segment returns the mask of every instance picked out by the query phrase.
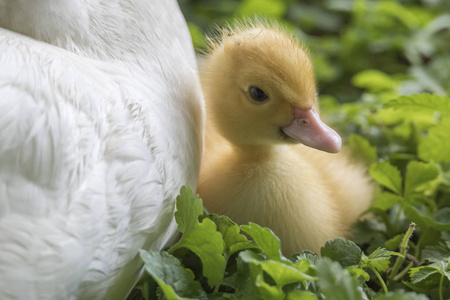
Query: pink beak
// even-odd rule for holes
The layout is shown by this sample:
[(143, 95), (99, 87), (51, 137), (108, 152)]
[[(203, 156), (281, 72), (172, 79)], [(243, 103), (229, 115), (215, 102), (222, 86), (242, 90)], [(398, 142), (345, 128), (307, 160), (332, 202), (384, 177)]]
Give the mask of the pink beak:
[(290, 138), (307, 146), (330, 153), (336, 153), (340, 151), (342, 144), (341, 137), (332, 129), (322, 122), (318, 114), (312, 108), (308, 110), (301, 110), (297, 107), (293, 107), (294, 113), (294, 120), (292, 124), (282, 127), (283, 132)]

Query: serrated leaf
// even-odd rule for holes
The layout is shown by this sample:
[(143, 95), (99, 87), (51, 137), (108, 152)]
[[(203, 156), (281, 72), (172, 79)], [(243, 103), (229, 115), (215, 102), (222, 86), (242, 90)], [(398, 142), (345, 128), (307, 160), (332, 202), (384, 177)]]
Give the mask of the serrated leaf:
[(180, 191), (180, 193), (177, 197), (176, 202), (177, 211), (175, 213), (175, 218), (178, 225), (178, 230), (183, 233), (189, 233), (198, 223), (198, 217), (203, 213), (203, 209), (202, 200), (196, 195), (194, 196), (191, 188), (187, 186), (183, 186)]
[(301, 251), (301, 252), (293, 254), (290, 260), (295, 263), (296, 261), (307, 260), (309, 261), (310, 265), (315, 265), (317, 262), (319, 258), (317, 254), (311, 251), (307, 250), (306, 250)]
[(380, 184), (388, 188), (397, 194), (401, 195), (402, 189), (402, 181), (400, 173), (398, 169), (387, 162), (383, 162), (379, 163), (371, 164), (370, 171), (370, 175)]
[(433, 127), (428, 130), (428, 135), (422, 138), (419, 142), (418, 150), (418, 154), (420, 158), (427, 161), (442, 162), (450, 162), (450, 118), (446, 118), (439, 123)]
[(377, 158), (378, 157), (376, 148), (372, 146), (368, 140), (358, 135), (351, 135), (348, 140), (349, 146), (352, 152), (356, 155), (361, 157), (366, 163), (371, 164), (376, 162)]
[(402, 290), (400, 290), (393, 292), (389, 292), (389, 293), (385, 295), (384, 294), (380, 294), (374, 299), (379, 300), (428, 300), (428, 297), (424, 295), (415, 293), (413, 292), (406, 292)]
[(279, 261), (285, 261), (281, 254), (281, 247), (280, 240), (276, 236), (270, 229), (262, 227), (254, 223), (249, 222), (249, 225), (242, 225), (241, 229), (250, 236), (265, 254), (267, 258), (272, 260)]
[(389, 192), (382, 192), (378, 194), (377, 194), (372, 204), (372, 207), (375, 208), (385, 211), (389, 210), (391, 207), (398, 203), (402, 201), (402, 197), (399, 196)]
[(144, 262), (146, 271), (151, 275), (158, 284), (168, 299), (195, 299), (199, 296), (201, 289), (200, 283), (194, 280), (194, 275), (192, 271), (183, 267), (177, 258), (164, 251), (160, 252), (148, 252), (140, 249), (140, 255)]
[(368, 257), (363, 255), (362, 262), (364, 262), (360, 265), (364, 268), (368, 267), (370, 268), (371, 267), (375, 268), (378, 272), (382, 272), (386, 271), (389, 267), (390, 263), (391, 252), (385, 249), (381, 248), (377, 248), (376, 250), (371, 253)]
[(321, 289), (321, 293), (325, 296), (326, 299), (341, 300), (363, 300), (362, 289), (360, 292), (357, 280), (351, 276), (348, 270), (342, 268), (338, 262), (332, 262), (329, 258), (325, 257), (318, 261), (317, 267), (318, 279), (318, 283)]
[(348, 267), (352, 265), (358, 265), (361, 259), (362, 250), (352, 241), (347, 241), (342, 238), (338, 238), (336, 239), (327, 241), (325, 245), (321, 249), (321, 257), (328, 257), (335, 261), (339, 262), (343, 267)]
[(214, 214), (208, 216), (216, 225), (218, 231), (221, 233), (226, 246), (226, 253), (228, 257), (237, 252), (246, 249), (253, 248), (255, 247), (253, 243), (247, 239), (247, 237), (240, 233), (240, 229), (239, 226), (227, 217)]
[(347, 268), (347, 269), (353, 277), (357, 278), (361, 281), (365, 282), (370, 280), (370, 276), (367, 272), (360, 268), (355, 266), (351, 266)]
[(421, 95), (402, 96), (396, 99), (390, 101), (385, 104), (382, 108), (392, 108), (404, 110), (419, 111), (435, 111), (445, 115), (446, 114), (450, 114), (450, 97), (443, 97), (433, 94), (419, 94)]
[(426, 286), (433, 286), (438, 284), (441, 276), (441, 274), (439, 269), (434, 267), (422, 266), (423, 267), (410, 268), (411, 283), (416, 284), (420, 283), (421, 285)]
[(225, 257), (222, 254), (224, 250), (224, 242), (221, 233), (218, 232), (216, 226), (212, 220), (205, 218), (201, 224), (198, 220), (203, 211), (202, 201), (198, 196), (194, 196), (192, 190), (188, 187), (183, 187), (177, 199), (177, 210), (175, 216), (179, 229), (183, 234), (180, 240), (174, 246), (169, 249), (169, 254), (180, 248), (187, 248), (196, 254), (202, 262), (203, 270), (203, 275), (208, 278), (208, 283), (211, 287), (218, 286), (222, 280), (226, 265)]
[(446, 258), (446, 259), (436, 262), (429, 266), (434, 266), (438, 268), (439, 269), (441, 274), (447, 277), (448, 280), (450, 280), (450, 274), (449, 267), (450, 263), (449, 262), (450, 258)]
[(437, 262), (449, 257), (450, 257), (450, 242), (446, 240), (446, 242), (440, 244), (436, 246), (426, 246), (423, 250), (421, 254), (422, 260), (427, 261), (433, 262)]
[(405, 179), (405, 191), (404, 193), (406, 197), (414, 192), (423, 185), (436, 178), (439, 174), (439, 169), (434, 165), (428, 163), (424, 163), (416, 161), (412, 161), (408, 163)]

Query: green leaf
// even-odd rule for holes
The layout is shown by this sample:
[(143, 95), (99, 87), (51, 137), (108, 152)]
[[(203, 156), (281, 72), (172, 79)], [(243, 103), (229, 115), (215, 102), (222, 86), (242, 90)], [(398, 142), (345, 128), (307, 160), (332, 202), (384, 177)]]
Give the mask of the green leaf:
[(395, 250), (399, 249), (400, 245), (402, 242), (404, 235), (405, 234), (397, 234), (397, 235), (393, 237), (385, 242), (385, 247), (390, 250)]
[(180, 195), (177, 198), (176, 204), (177, 210), (175, 213), (175, 218), (178, 225), (179, 231), (183, 233), (188, 233), (192, 231), (194, 227), (198, 225), (198, 218), (203, 212), (203, 208), (202, 201), (198, 195), (194, 196), (191, 188), (187, 186), (183, 186), (180, 191)]
[(448, 280), (450, 280), (450, 272), (449, 268), (450, 262), (449, 264), (450, 257), (449, 257), (444, 260), (436, 262), (429, 266), (432, 266), (437, 267), (440, 271), (441, 274), (447, 277)]
[(347, 269), (353, 277), (357, 278), (361, 281), (363, 282), (371, 280), (370, 279), (370, 275), (365, 271), (361, 268), (354, 266), (349, 266), (351, 267), (347, 267)]
[(369, 70), (365, 70), (355, 75), (352, 79), (352, 83), (356, 86), (362, 88), (368, 89), (370, 91), (374, 92), (378, 92), (384, 90), (394, 90), (397, 86), (396, 81), (390, 76), (385, 73), (374, 69)]
[(305, 258), (306, 259), (298, 260), (294, 263), (294, 267), (299, 271), (304, 273), (307, 274), (313, 269), (313, 266), (312, 266), (310, 261), (309, 260)]
[(250, 270), (247, 264), (238, 256), (236, 259), (236, 272), (231, 275), (223, 279), (222, 285), (228, 286), (234, 288), (232, 289), (240, 290), (246, 283), (247, 278), (250, 276)]
[(450, 163), (450, 118), (444, 118), (440, 123), (433, 127), (429, 129), (428, 135), (422, 138), (419, 143), (418, 150), (418, 154), (420, 158), (427, 161), (442, 162)]
[(282, 287), (287, 284), (295, 282), (306, 281), (312, 281), (317, 279), (304, 273), (294, 267), (289, 266), (275, 261), (268, 260), (260, 263), (264, 271), (272, 277), (278, 287)]
[(436, 178), (439, 174), (439, 170), (436, 166), (432, 164), (415, 161), (411, 161), (408, 165), (405, 180), (405, 197), (415, 192), (419, 188), (423, 185)]
[(339, 263), (331, 261), (329, 258), (325, 257), (318, 261), (317, 268), (318, 278), (318, 283), (321, 289), (321, 293), (324, 295), (326, 299), (341, 300), (362, 300), (362, 290), (359, 289), (357, 280), (351, 276), (348, 270), (343, 269)]
[(436, 246), (426, 246), (423, 250), (421, 255), (422, 259), (426, 261), (437, 262), (449, 257), (450, 257), (450, 241), (446, 241)]
[(293, 254), (290, 260), (295, 263), (298, 261), (305, 260), (309, 261), (310, 265), (315, 265), (317, 262), (319, 258), (317, 254), (311, 251), (307, 250), (306, 250), (301, 251), (301, 252)]
[[(426, 252), (429, 251), (424, 249), (428, 249), (432, 245), (436, 246), (437, 243), (439, 243), (441, 236), (441, 232), (435, 230), (431, 228), (424, 228), (422, 232), (422, 234), (417, 244), (417, 248), (416, 251), (422, 254), (420, 254), (421, 262), (427, 261), (427, 257), (431, 257), (433, 256)], [(443, 243), (439, 245), (441, 245), (444, 247), (443, 251), (445, 251), (445, 243)], [(434, 262), (434, 260), (430, 259), (430, 261)], [(450, 257), (450, 252), (449, 255), (446, 255)]]
[(260, 256), (249, 250), (240, 253), (239, 257), (245, 262), (251, 264), (255, 264), (260, 265), (265, 272), (273, 279), (276, 285), (280, 288), (288, 284), (296, 282), (305, 281), (312, 281), (317, 279), (302, 272), (293, 266), (282, 263), (278, 261), (268, 260), (262, 260), (261, 256)]
[(385, 295), (384, 294), (380, 294), (374, 299), (379, 300), (426, 300), (430, 299), (425, 295), (419, 294), (412, 292), (406, 292), (402, 290), (398, 290), (394, 292), (389, 292), (389, 293)]
[(254, 248), (254, 244), (248, 240), (246, 236), (240, 233), (240, 229), (238, 225), (225, 216), (221, 216), (214, 214), (206, 216), (216, 223), (217, 230), (221, 233), (226, 246), (226, 252), (228, 257), (237, 252), (245, 249)]
[(433, 94), (419, 94), (421, 95), (402, 96), (396, 99), (390, 101), (385, 104), (382, 108), (391, 108), (403, 110), (416, 111), (422, 112), (425, 111), (429, 111), (438, 112), (444, 115), (450, 114), (450, 97), (443, 97)]
[(371, 267), (375, 268), (378, 272), (382, 272), (386, 271), (389, 267), (390, 263), (391, 252), (385, 249), (381, 248), (378, 248), (368, 256), (363, 255), (361, 267), (365, 268), (369, 268)]
[(328, 257), (335, 261), (339, 262), (343, 267), (347, 267), (353, 265), (358, 265), (361, 259), (362, 250), (352, 241), (347, 241), (342, 238), (338, 238), (336, 239), (327, 241), (325, 245), (321, 249), (321, 257)]
[(435, 230), (444, 231), (450, 230), (450, 208), (446, 207), (440, 210), (433, 217), (426, 216), (420, 213), (415, 207), (411, 206), (405, 206), (404, 211), (405, 215), (411, 220), (416, 223), (419, 227), (424, 228), (431, 228)]
[(286, 300), (317, 300), (317, 297), (313, 294), (312, 293), (300, 290), (294, 290), (294, 291), (287, 294)]
[(206, 40), (204, 35), (201, 29), (195, 24), (191, 22), (188, 22), (188, 26), (191, 36), (194, 48), (196, 48), (196, 49), (205, 47), (206, 43)]
[(405, 196), (407, 196), (415, 191), (423, 185), (437, 178), (439, 174), (439, 170), (436, 165), (428, 163), (424, 163), (416, 161), (410, 161), (408, 165), (405, 180)]
[(192, 190), (188, 187), (182, 187), (180, 194), (177, 198), (177, 210), (175, 216), (179, 229), (183, 234), (181, 238), (169, 251), (171, 253), (180, 248), (187, 248), (196, 254), (202, 262), (204, 276), (208, 278), (208, 283), (211, 287), (218, 286), (222, 280), (226, 265), (225, 257), (222, 255), (224, 248), (224, 242), (221, 233), (218, 232), (213, 221), (205, 218), (201, 224), (198, 220), (199, 216), (203, 213), (202, 201), (198, 196), (194, 196)]
[(387, 162), (382, 162), (380, 163), (376, 163), (371, 165), (370, 170), (369, 170), (372, 177), (380, 184), (388, 188), (394, 192), (400, 195), (402, 190), (402, 181), (400, 173), (398, 169)]
[(280, 240), (276, 236), (270, 229), (262, 227), (254, 223), (249, 222), (249, 225), (242, 225), (241, 229), (250, 236), (265, 254), (267, 258), (273, 260), (282, 262), (286, 260), (281, 256), (281, 247)]
[(244, 0), (241, 4), (237, 11), (237, 15), (243, 16), (247, 16), (262, 15), (269, 16), (273, 18), (277, 18), (281, 17), (284, 13), (286, 9), (286, 5), (283, 1), (263, 0)]
[(374, 202), (372, 203), (372, 207), (385, 211), (389, 210), (391, 207), (398, 203), (402, 201), (402, 197), (399, 196), (389, 192), (381, 192), (375, 196)]
[[(259, 292), (260, 299), (265, 300), (275, 300), (279, 299), (280, 300), (285, 299), (285, 294), (282, 289), (275, 287), (277, 286), (272, 286), (265, 282), (263, 276), (262, 272), (256, 276), (255, 280), (255, 284)], [(252, 271), (253, 269), (260, 268), (260, 266), (254, 265), (250, 265), (250, 270)]]
[(158, 284), (168, 299), (195, 299), (199, 296), (201, 289), (200, 283), (194, 281), (194, 275), (192, 271), (183, 267), (178, 259), (164, 251), (160, 252), (148, 252), (140, 249), (140, 255), (144, 262), (146, 271), (151, 275)]
[[(250, 274), (244, 287), (243, 295), (242, 299), (257, 300), (263, 300), (280, 299), (280, 300), (285, 298), (285, 294), (282, 289), (271, 285), (264, 281), (263, 273), (261, 265), (256, 264), (249, 264)], [(239, 254), (242, 255), (245, 251)]]
[(436, 286), (439, 282), (441, 275), (441, 273), (439, 269), (435, 267), (423, 266), (421, 267), (411, 268), (410, 271), (411, 281), (414, 285), (419, 283), (424, 286)]
[(368, 140), (358, 135), (354, 134), (350, 136), (348, 140), (349, 146), (351, 150), (356, 156), (360, 156), (366, 163), (371, 164), (376, 162), (377, 158), (378, 157), (376, 148), (372, 146)]

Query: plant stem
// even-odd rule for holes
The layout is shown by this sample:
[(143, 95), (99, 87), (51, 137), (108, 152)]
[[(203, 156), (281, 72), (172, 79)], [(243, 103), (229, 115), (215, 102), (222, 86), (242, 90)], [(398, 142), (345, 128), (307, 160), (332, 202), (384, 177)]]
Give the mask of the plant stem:
[(390, 280), (393, 281), (397, 274), (406, 256), (408, 242), (413, 232), (415, 227), (415, 223), (411, 222), (410, 226), (409, 227), (402, 240), (402, 242), (400, 246), (400, 253), (404, 257), (398, 257), (392, 269), (391, 273), (389, 277)]
[(439, 299), (442, 300), (443, 300), (443, 286), (444, 278), (444, 274), (441, 274), (441, 277), (439, 287)]
[(386, 285), (383, 279), (379, 273), (374, 267), (370, 267), (370, 268), (374, 273), (380, 282), (382, 286), (383, 290), (385, 294), (388, 294), (388, 290)]
[(414, 264), (413, 262), (410, 262), (405, 268), (394, 277), (393, 281), (397, 281), (404, 277), (406, 274)]

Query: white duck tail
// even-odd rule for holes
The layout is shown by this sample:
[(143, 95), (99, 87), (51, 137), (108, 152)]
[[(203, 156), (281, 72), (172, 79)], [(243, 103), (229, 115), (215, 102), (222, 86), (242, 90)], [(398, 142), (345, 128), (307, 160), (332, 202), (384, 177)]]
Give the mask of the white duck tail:
[(176, 227), (173, 220), (174, 200), (181, 186), (187, 184), (196, 189), (202, 147), (203, 107), (193, 48), (187, 27), (175, 0), (79, 0), (2, 0), (0, 6), (0, 299), (124, 299), (134, 284), (142, 268), (137, 249), (159, 250), (173, 237)]

